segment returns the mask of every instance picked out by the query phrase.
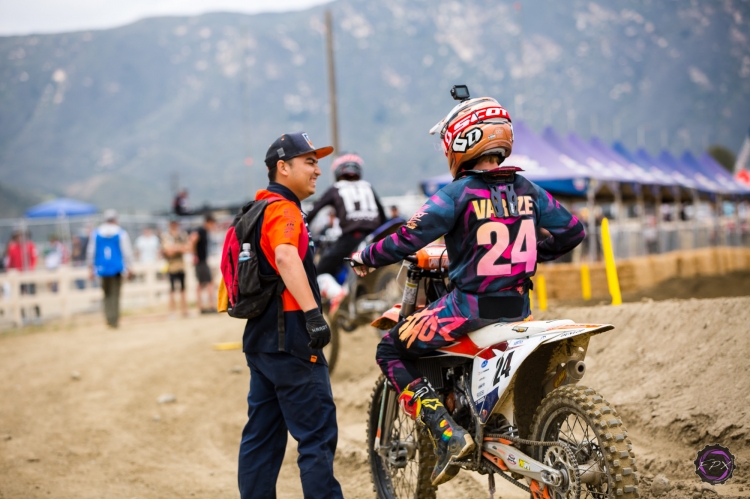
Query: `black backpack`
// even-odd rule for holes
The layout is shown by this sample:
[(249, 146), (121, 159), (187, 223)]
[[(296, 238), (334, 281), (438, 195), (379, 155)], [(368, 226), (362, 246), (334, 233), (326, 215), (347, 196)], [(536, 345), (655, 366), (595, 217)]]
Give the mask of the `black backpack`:
[[(252, 201), (243, 207), (233, 221), (225, 237), (220, 267), (228, 295), (228, 315), (240, 319), (253, 319), (264, 313), (273, 298), (278, 299), (279, 350), (284, 350), (285, 335), (283, 306), (281, 296), (286, 287), (278, 274), (264, 275), (260, 273), (259, 261), (261, 249), (255, 245), (259, 239), (255, 237), (259, 223), (268, 204), (285, 199), (280, 196), (268, 199)], [(250, 243), (250, 258), (240, 262), (239, 256), (245, 243)]]

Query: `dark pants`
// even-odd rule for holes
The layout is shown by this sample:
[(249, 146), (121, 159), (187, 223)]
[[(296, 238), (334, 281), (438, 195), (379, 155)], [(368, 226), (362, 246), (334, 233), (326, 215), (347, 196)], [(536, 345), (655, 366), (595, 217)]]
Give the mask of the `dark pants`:
[(464, 335), (491, 324), (524, 320), (530, 317), (528, 293), (508, 292), (508, 297), (485, 297), (463, 293), (458, 288), (401, 321), (382, 339), (377, 349), (376, 358), (382, 372), (400, 393), (411, 382), (422, 376), (416, 366), (416, 360), (420, 357), (451, 344)]
[(242, 499), (276, 499), (276, 483), (285, 452), (288, 431), (298, 443), (299, 465), (304, 499), (343, 498), (340, 486), (333, 474), (333, 464), (337, 441), (337, 428), (335, 408), (331, 391), (328, 367), (308, 362), (283, 352), (275, 353), (248, 353), (246, 357), (251, 374), (248, 398), (248, 421), (243, 431), (239, 455), (238, 483)]
[(101, 277), (101, 284), (104, 294), (104, 311), (107, 323), (109, 325), (117, 328), (119, 319), (119, 310), (120, 294), (122, 277), (119, 275), (105, 277)]
[(316, 267), (318, 275), (326, 274), (336, 275), (343, 264), (343, 259), (350, 256), (356, 249), (361, 241), (365, 238), (367, 234), (363, 232), (352, 232), (343, 235), (330, 247), (322, 254), (319, 262)]

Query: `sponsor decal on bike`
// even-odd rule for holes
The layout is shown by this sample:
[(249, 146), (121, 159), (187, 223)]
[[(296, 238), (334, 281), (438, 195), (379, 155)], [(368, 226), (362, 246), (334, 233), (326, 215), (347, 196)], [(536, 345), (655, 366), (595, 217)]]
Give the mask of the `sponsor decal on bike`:
[(481, 365), (481, 368), (485, 368), (487, 366), (488, 362), (488, 360), (484, 360)]
[(516, 326), (511, 329), (514, 331), (520, 333), (525, 333), (528, 329), (528, 327), (524, 326)]
[(567, 331), (563, 333), (558, 337), (562, 338), (565, 337), (570, 336), (581, 333), (582, 332), (586, 330), (584, 329), (575, 329), (577, 330)]
[(567, 376), (566, 370), (564, 369), (560, 371), (560, 372), (556, 377), (553, 383), (554, 388), (557, 388), (561, 386), (565, 380)]
[(713, 485), (722, 484), (732, 478), (735, 465), (735, 456), (730, 452), (728, 448), (718, 444), (706, 445), (698, 454), (694, 462), (695, 466), (695, 472), (702, 481)]
[(528, 471), (531, 471), (531, 468), (529, 464), (525, 461), (521, 459), (518, 464), (520, 467)]
[(516, 457), (512, 454), (508, 454), (507, 458), (508, 462), (514, 465), (517, 465)]
[[(546, 331), (564, 330), (568, 330), (574, 328), (582, 328), (586, 329), (593, 328), (598, 328), (602, 326), (601, 324), (566, 324), (568, 325), (563, 325), (551, 328)], [(552, 320), (548, 322), (553, 322)]]

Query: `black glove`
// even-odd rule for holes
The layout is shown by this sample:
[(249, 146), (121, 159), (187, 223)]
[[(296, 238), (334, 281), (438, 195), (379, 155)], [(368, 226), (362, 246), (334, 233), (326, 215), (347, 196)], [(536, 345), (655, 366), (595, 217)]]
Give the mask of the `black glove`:
[(311, 340), (308, 345), (311, 349), (316, 350), (322, 349), (324, 347), (330, 342), (331, 336), (331, 331), (323, 316), (317, 308), (304, 312), (306, 323), (306, 328), (310, 336)]

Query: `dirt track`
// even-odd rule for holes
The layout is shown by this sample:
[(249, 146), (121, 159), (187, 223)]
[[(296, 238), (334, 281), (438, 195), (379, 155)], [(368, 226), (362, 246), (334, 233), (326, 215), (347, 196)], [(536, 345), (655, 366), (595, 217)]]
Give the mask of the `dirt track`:
[[(0, 336), (0, 498), (169, 498), (173, 497), (236, 498), (236, 450), (244, 420), (248, 374), (240, 351), (213, 351), (211, 344), (239, 340), (243, 323), (221, 315), (168, 322), (159, 317), (128, 318), (119, 331), (110, 331), (92, 319), (73, 328)], [(654, 474), (665, 473), (677, 486), (668, 497), (691, 497), (696, 480), (690, 465), (704, 443), (723, 442), (739, 457), (742, 466), (730, 485), (716, 488), (721, 494), (750, 495), (746, 460), (750, 455), (750, 297), (737, 298), (631, 303), (616, 309), (609, 307), (559, 308), (540, 317), (566, 317), (583, 322), (611, 322), (619, 328), (592, 340), (587, 361), (589, 370), (583, 383), (597, 388), (618, 407), (634, 441), (645, 492)], [(333, 378), (340, 432), (336, 472), (347, 498), (372, 497), (363, 445), (367, 401), (378, 372), (373, 360), (377, 338), (372, 331), (361, 330), (345, 337), (341, 359)], [(466, 472), (439, 490), (439, 497), (471, 498), (487, 497), (485, 481)], [(302, 497), (291, 438), (277, 489), (281, 498)], [(496, 497), (523, 498), (521, 492), (504, 487)], [(176, 395), (176, 403), (158, 405), (157, 398), (166, 392)]]

